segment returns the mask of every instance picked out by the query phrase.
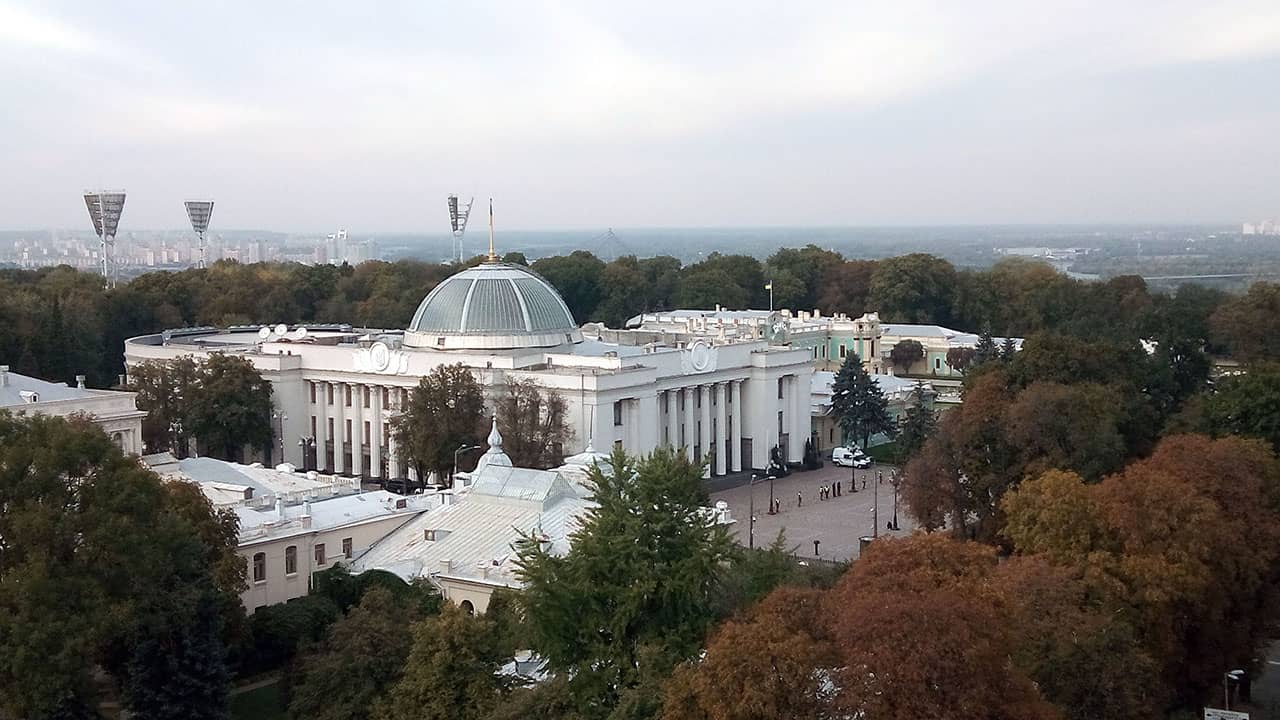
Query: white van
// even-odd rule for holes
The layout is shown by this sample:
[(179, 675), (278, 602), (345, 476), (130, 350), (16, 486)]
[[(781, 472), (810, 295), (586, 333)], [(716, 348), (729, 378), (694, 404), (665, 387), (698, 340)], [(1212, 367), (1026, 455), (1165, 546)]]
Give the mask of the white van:
[(872, 464), (871, 458), (867, 456), (858, 448), (837, 447), (832, 450), (831, 460), (834, 465), (845, 467), (866, 468)]

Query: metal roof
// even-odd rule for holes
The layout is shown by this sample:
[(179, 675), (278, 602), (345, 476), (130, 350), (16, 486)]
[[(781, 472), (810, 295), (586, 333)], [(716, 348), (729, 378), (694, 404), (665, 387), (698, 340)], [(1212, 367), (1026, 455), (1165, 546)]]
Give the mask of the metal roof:
[(502, 263), (486, 263), (463, 271), (444, 280), (420, 304), (408, 329), (412, 331), (439, 334), (528, 334), (576, 330), (577, 326), (565, 303), (549, 283), (524, 266)]

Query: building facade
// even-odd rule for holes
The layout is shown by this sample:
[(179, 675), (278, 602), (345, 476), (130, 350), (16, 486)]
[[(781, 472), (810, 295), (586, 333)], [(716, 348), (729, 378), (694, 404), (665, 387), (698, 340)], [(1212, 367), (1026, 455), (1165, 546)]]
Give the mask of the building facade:
[(788, 460), (800, 461), (810, 429), (811, 350), (785, 344), (785, 336), (719, 335), (646, 340), (643, 332), (579, 328), (558, 293), (528, 268), (491, 259), (448, 278), (424, 298), (408, 328), (401, 330), (356, 329), (349, 326), (196, 328), (135, 337), (125, 342), (126, 365), (230, 352), (247, 358), (272, 385), (276, 412), (276, 459), (331, 473), (381, 479), (415, 476), (396, 449), (389, 425), (421, 378), (439, 366), (460, 363), (471, 369), (492, 403), (501, 398), (510, 379), (529, 379), (564, 396), (574, 437), (565, 454), (593, 447), (617, 446), (633, 453), (647, 453), (664, 444), (681, 449), (695, 460), (708, 459), (708, 476), (767, 466), (769, 449), (778, 444)]
[(12, 372), (7, 365), (0, 365), (0, 409), (17, 414), (39, 414), (63, 417), (79, 414), (90, 417), (112, 440), (126, 454), (140, 454), (142, 450), (142, 420), (147, 414), (136, 407), (136, 393), (107, 390), (88, 389), (84, 385), (84, 376), (78, 376), (76, 387), (46, 381)]

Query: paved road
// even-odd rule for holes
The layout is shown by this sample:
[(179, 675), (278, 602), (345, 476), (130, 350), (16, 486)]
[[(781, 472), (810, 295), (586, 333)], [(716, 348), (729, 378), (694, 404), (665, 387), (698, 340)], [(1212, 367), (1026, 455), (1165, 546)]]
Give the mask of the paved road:
[[(756, 546), (768, 546), (782, 529), (789, 544), (800, 557), (813, 557), (815, 540), (819, 540), (818, 554), (825, 559), (844, 560), (858, 557), (859, 537), (873, 534), (873, 500), (877, 467), (856, 471), (858, 492), (850, 492), (850, 469), (832, 466), (829, 462), (823, 469), (807, 472), (794, 472), (791, 476), (774, 481), (773, 492), (781, 501), (780, 514), (768, 515), (769, 481), (759, 481), (753, 488), (746, 485), (712, 493), (712, 501), (723, 500), (728, 502), (735, 520), (734, 531), (740, 544), (748, 545), (750, 497), (754, 495), (756, 512), (755, 539)], [(893, 518), (894, 492), (890, 482), (891, 466), (879, 466), (885, 481), (878, 487), (879, 505), (879, 535), (908, 535), (914, 528), (899, 498), (899, 532), (889, 532), (885, 526)], [(820, 501), (818, 489), (821, 485), (833, 485), (843, 483), (843, 495)], [(797, 507), (797, 492), (804, 502)]]

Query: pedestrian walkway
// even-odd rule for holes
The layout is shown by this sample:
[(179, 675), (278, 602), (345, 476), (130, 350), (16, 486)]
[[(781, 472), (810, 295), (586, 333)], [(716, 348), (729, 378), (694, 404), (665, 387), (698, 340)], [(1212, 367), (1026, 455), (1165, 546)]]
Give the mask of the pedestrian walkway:
[[(849, 560), (857, 557), (860, 537), (874, 535), (873, 499), (878, 493), (879, 521), (878, 535), (908, 535), (915, 527), (906, 514), (900, 497), (898, 504), (899, 531), (891, 532), (886, 526), (894, 517), (894, 496), (890, 466), (877, 466), (864, 470), (856, 470), (828, 465), (816, 471), (796, 472), (787, 477), (773, 481), (772, 494), (779, 507), (778, 514), (769, 515), (770, 485), (769, 480), (759, 480), (754, 486), (746, 484), (712, 493), (712, 501), (727, 501), (736, 521), (733, 532), (741, 545), (748, 546), (750, 533), (749, 510), (754, 497), (756, 521), (754, 534), (756, 547), (769, 546), (780, 530), (784, 530), (789, 549), (795, 547), (797, 557), (818, 557), (830, 560)], [(850, 490), (851, 476), (856, 473), (857, 491)], [(877, 473), (883, 473), (883, 482), (876, 487)], [(814, 541), (818, 542), (816, 554)]]

